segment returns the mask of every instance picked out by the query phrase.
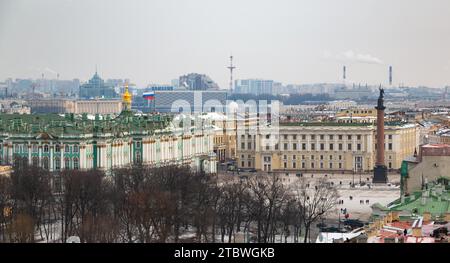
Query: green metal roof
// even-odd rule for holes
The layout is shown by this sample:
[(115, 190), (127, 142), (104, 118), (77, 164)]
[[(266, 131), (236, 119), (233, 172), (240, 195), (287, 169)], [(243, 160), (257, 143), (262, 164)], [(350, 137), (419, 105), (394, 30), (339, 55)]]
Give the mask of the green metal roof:
[(93, 120), (88, 119), (86, 115), (82, 115), (66, 114), (62, 116), (57, 114), (33, 114), (29, 115), (9, 114), (0, 114), (0, 135), (11, 137), (35, 136), (44, 132), (57, 136), (67, 135), (96, 134), (117, 134), (121, 133), (144, 134), (152, 133), (156, 130), (160, 130), (166, 128), (170, 121), (170, 116), (150, 115), (137, 116), (130, 112), (124, 112), (115, 118), (104, 118), (101, 120), (97, 117)]
[[(404, 210), (412, 212), (415, 210), (417, 211), (416, 214), (422, 214), (429, 211), (432, 215), (439, 216), (444, 214), (450, 211), (450, 193), (445, 191), (441, 195), (436, 194), (432, 194), (433, 187), (426, 191), (430, 191), (430, 195), (426, 199), (425, 205), (423, 205), (421, 200), (423, 192), (419, 191), (410, 196), (404, 204), (400, 203), (400, 199), (393, 202), (392, 205), (391, 210), (396, 211), (404, 211)], [(438, 199), (440, 195), (440, 200)]]

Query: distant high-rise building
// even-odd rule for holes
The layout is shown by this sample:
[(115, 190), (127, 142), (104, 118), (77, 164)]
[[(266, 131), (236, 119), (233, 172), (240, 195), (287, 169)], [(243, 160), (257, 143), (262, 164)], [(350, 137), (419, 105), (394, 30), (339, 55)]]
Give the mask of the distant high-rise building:
[(255, 95), (268, 94), (272, 94), (273, 92), (274, 81), (272, 80), (250, 79), (245, 79), (241, 80), (236, 80), (235, 82), (235, 86), (234, 93), (241, 94), (251, 94)]
[(82, 98), (88, 99), (95, 98), (116, 98), (117, 94), (114, 90), (114, 89), (111, 85), (105, 84), (104, 80), (100, 78), (96, 71), (93, 77), (89, 80), (89, 82), (84, 84), (80, 86), (79, 97)]
[(180, 76), (179, 81), (179, 86), (189, 90), (218, 90), (219, 86), (209, 77), (205, 75), (201, 74), (193, 73), (191, 73), (187, 75)]
[(179, 83), (179, 79), (174, 79), (171, 81), (171, 85), (176, 88), (178, 88), (180, 86)]

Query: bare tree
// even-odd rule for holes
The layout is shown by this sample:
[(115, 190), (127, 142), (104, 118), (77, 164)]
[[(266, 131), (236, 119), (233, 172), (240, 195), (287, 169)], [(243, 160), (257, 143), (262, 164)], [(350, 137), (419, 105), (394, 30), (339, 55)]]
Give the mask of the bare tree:
[[(43, 238), (42, 228), (41, 227), (43, 212), (47, 205), (52, 200), (50, 173), (46, 170), (39, 167), (29, 165), (27, 158), (15, 158), (13, 169), (11, 176), (11, 196), (14, 212), (13, 217), (20, 214), (23, 217), (18, 222), (26, 222), (32, 224), (33, 228), (39, 231), (41, 238)], [(29, 240), (34, 243), (34, 234), (32, 234)]]
[(274, 242), (274, 239), (277, 231), (277, 222), (280, 217), (282, 207), (288, 199), (287, 188), (281, 181), (279, 177), (275, 175), (265, 176), (260, 175), (249, 178), (247, 183), (250, 197), (247, 207), (252, 218), (252, 220), (256, 222), (257, 228), (257, 242), (262, 243)]
[(315, 182), (314, 188), (305, 187), (308, 182), (305, 178), (301, 178), (295, 183), (293, 185), (291, 190), (298, 207), (301, 207), (301, 213), (300, 213), (305, 229), (305, 233), (304, 242), (306, 243), (310, 238), (311, 225), (318, 220), (318, 219), (334, 209), (338, 203), (339, 195), (337, 189), (333, 186), (325, 179), (320, 179)]

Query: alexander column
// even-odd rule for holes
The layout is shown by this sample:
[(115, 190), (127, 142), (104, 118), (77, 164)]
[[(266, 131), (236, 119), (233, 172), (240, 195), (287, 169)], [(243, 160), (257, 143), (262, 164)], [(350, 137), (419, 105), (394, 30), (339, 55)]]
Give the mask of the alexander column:
[(380, 95), (378, 99), (378, 103), (376, 108), (377, 110), (377, 146), (376, 163), (374, 168), (374, 172), (373, 183), (387, 183), (388, 179), (387, 176), (387, 168), (385, 164), (385, 146), (384, 123), (384, 112), (385, 108), (384, 103), (384, 89), (380, 88)]

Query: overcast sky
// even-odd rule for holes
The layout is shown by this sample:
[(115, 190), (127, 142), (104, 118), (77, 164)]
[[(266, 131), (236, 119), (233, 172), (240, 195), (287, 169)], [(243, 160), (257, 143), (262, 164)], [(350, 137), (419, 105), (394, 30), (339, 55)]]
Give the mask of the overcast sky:
[(129, 78), (140, 86), (150, 83), (167, 83), (180, 75), (192, 72), (207, 74), (223, 88), (228, 87), (229, 73), (227, 69), (229, 54), (234, 54), (236, 67), (235, 78), (257, 78), (274, 79), (285, 84), (296, 83), (339, 82), (342, 77), (342, 65), (347, 64), (348, 79), (357, 83), (386, 84), (388, 80), (388, 65), (394, 66), (394, 84), (440, 86), (450, 85), (450, 0), (203, 0), (4, 0), (0, 0), (0, 78), (39, 77), (43, 71), (46, 77), (53, 78), (58, 71), (61, 79), (79, 78), (84, 81), (91, 77), (97, 64), (99, 73), (104, 78)]

